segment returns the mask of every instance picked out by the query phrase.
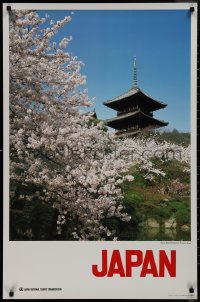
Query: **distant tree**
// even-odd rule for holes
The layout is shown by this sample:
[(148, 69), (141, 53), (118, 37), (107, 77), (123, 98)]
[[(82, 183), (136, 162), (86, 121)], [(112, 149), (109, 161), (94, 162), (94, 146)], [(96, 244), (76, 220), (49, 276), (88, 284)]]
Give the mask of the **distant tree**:
[(178, 130), (174, 128), (172, 132), (174, 134), (178, 134), (180, 132)]

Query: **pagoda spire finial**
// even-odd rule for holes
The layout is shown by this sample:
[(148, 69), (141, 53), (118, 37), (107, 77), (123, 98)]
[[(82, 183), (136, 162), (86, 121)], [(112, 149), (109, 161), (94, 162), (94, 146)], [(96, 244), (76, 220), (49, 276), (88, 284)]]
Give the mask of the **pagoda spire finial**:
[(136, 61), (136, 57), (134, 57), (134, 69), (133, 84), (133, 88), (137, 88), (137, 70)]

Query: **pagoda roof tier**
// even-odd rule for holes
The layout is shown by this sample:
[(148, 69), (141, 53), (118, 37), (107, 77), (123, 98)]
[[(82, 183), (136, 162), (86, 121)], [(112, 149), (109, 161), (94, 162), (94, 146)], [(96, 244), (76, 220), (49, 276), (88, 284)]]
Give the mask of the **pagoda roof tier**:
[(167, 126), (168, 124), (168, 122), (162, 121), (154, 118), (144, 113), (140, 110), (136, 111), (128, 113), (115, 117), (111, 119), (107, 119), (105, 122), (107, 126), (111, 127), (118, 130), (124, 129), (130, 127), (137, 126), (140, 128), (145, 128), (149, 126), (160, 127)]
[(136, 135), (142, 132), (141, 131), (140, 129), (136, 129), (138, 130), (123, 131), (117, 131), (116, 134), (118, 137), (124, 137), (127, 136), (125, 137)]
[(128, 131), (126, 130), (120, 130), (116, 132), (115, 132), (118, 137), (123, 137), (134, 136), (138, 134), (143, 133), (143, 132), (148, 130), (151, 131), (156, 128), (158, 127), (155, 126), (151, 126), (141, 129), (129, 129)]
[(168, 105), (160, 101), (158, 101), (154, 99), (150, 96), (146, 94), (138, 88), (133, 88), (131, 89), (125, 93), (111, 100), (105, 101), (103, 104), (110, 108), (111, 108), (120, 112), (129, 107), (134, 107), (138, 106), (140, 108), (144, 108), (149, 112), (164, 108)]

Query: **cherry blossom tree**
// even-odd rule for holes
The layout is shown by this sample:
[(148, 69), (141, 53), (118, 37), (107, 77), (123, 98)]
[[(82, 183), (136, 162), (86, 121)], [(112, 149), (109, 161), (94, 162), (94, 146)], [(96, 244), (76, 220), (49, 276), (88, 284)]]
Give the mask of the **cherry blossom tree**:
[(152, 179), (159, 174), (165, 176), (162, 170), (157, 169), (153, 163), (155, 159), (160, 160), (164, 162), (171, 160), (176, 160), (184, 163), (184, 168), (186, 172), (190, 171), (190, 164), (191, 160), (190, 145), (186, 147), (180, 145), (165, 141), (160, 142), (156, 134), (152, 134), (148, 137), (139, 136), (134, 138), (127, 137), (122, 140), (115, 140), (115, 152), (116, 158), (121, 157), (125, 161), (131, 163), (134, 165), (138, 164), (138, 169), (146, 173), (145, 177), (148, 179)]
[[(58, 222), (58, 233), (62, 230), (62, 225), (68, 225), (72, 220), (76, 222), (76, 226), (72, 232), (75, 239), (83, 240), (94, 239), (102, 240), (106, 237), (113, 237), (114, 233), (102, 225), (102, 220), (106, 217), (116, 216), (125, 221), (131, 219), (123, 210), (121, 189), (116, 180), (124, 178), (123, 174), (128, 168), (121, 159), (113, 161), (102, 156), (111, 143), (113, 139), (104, 129), (103, 123), (91, 124), (91, 114), (81, 114), (79, 107), (91, 105), (86, 91), (79, 87), (85, 83), (85, 77), (81, 75), (80, 70), (83, 63), (69, 53), (65, 49), (72, 37), (63, 38), (58, 44), (52, 41), (59, 28), (66, 25), (71, 20), (69, 16), (58, 22), (50, 21), (49, 27), (44, 28), (44, 23), (48, 21), (48, 16), (41, 19), (36, 11), (19, 11), (12, 11), (10, 21), (10, 157), (11, 161), (10, 170), (11, 183), (22, 184), (27, 187), (27, 194), (19, 197), (30, 201), (34, 196), (43, 201), (48, 202), (59, 211)], [(36, 190), (30, 194), (28, 189), (31, 184), (35, 185)]]

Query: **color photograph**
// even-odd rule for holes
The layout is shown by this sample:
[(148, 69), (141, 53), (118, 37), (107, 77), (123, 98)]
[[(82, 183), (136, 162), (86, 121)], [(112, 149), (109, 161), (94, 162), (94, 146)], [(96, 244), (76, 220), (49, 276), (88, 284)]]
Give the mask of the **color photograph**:
[(191, 240), (191, 88), (191, 13), (187, 10), (134, 10), (130, 9), (118, 10), (11, 10), (9, 21), (9, 188), (9, 241), (187, 241)]

